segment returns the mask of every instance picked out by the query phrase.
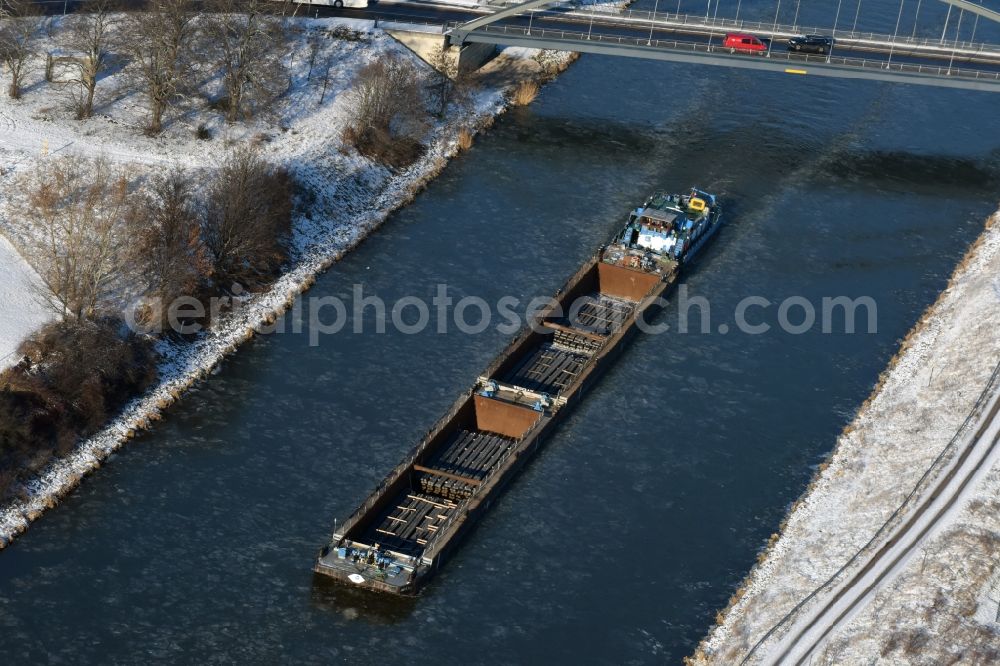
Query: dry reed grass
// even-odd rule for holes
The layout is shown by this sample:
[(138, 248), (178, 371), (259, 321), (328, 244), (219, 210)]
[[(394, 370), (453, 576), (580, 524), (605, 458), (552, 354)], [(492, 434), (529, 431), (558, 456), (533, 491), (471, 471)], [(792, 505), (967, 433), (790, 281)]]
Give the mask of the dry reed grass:
[(530, 80), (526, 80), (519, 83), (514, 90), (512, 94), (512, 103), (516, 106), (525, 106), (531, 103), (537, 98), (540, 89), (538, 83)]

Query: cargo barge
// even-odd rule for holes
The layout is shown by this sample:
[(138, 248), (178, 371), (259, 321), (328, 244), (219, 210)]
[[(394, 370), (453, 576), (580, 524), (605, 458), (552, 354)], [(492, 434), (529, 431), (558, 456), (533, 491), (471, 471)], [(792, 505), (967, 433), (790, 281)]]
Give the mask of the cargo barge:
[(478, 521), (503, 489), (613, 359), (636, 328), (639, 317), (647, 317), (662, 303), (661, 297), (675, 281), (683, 265), (692, 259), (722, 224), (721, 210), (715, 196), (693, 188), (687, 194), (656, 194), (632, 212), (623, 230), (579, 269), (439, 421), (348, 518), (337, 526), (331, 541), (321, 551), (313, 570), (356, 587), (400, 595), (415, 595), (454, 550), (463, 535)]

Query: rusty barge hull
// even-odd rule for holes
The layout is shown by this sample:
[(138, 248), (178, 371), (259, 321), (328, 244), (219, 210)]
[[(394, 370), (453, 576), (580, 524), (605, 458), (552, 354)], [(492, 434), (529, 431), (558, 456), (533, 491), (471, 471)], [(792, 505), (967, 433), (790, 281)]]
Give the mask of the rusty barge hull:
[(539, 313), (350, 517), (342, 522), (316, 561), (314, 571), (355, 587), (399, 595), (415, 595), (444, 562), (548, 436), (612, 362), (637, 327), (638, 317), (649, 317), (660, 305), (662, 295), (676, 282), (678, 264), (661, 265), (654, 273), (602, 260), (603, 248), (558, 291), (553, 302)]

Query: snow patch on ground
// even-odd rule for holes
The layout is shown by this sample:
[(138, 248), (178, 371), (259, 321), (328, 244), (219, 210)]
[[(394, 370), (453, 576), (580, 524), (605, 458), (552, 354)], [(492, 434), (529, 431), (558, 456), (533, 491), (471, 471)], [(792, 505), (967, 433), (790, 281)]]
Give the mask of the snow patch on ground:
[[(973, 406), (1000, 357), (1000, 294), (995, 277), (1000, 274), (1000, 213), (992, 221), (937, 302), (910, 335), (877, 391), (837, 441), (836, 449), (805, 495), (795, 504), (782, 533), (761, 563), (754, 567), (722, 619), (700, 646), (695, 661), (707, 663), (732, 663), (741, 659), (755, 642), (811, 591), (823, 583), (864, 546), (896, 509), (953, 436)], [(897, 587), (933, 606), (939, 591), (946, 596), (937, 605), (938, 609), (965, 603), (966, 617), (971, 616), (983, 586), (998, 564), (975, 558), (985, 546), (1000, 538), (1000, 522), (966, 519), (967, 512), (926, 549), (942, 551), (927, 558), (915, 557), (904, 575), (897, 580)], [(834, 647), (841, 635), (850, 635), (851, 651), (831, 651), (822, 657), (831, 663), (854, 663), (863, 656), (868, 663), (874, 655), (919, 648), (924, 638), (910, 632), (895, 648), (888, 631), (916, 631), (925, 617), (902, 603), (872, 603), (827, 644)], [(980, 487), (973, 504), (981, 512), (1000, 496), (1000, 477), (995, 470)], [(985, 648), (1000, 650), (1000, 636), (994, 630)], [(976, 593), (958, 598), (961, 585), (974, 587)], [(936, 579), (926, 571), (941, 567), (941, 575)], [(904, 594), (886, 595), (886, 599), (903, 600)], [(948, 566), (964, 562), (958, 569)]]
[(36, 295), (40, 280), (38, 276), (6, 238), (0, 236), (0, 370), (14, 364), (18, 359), (16, 351), (21, 341), (52, 318), (51, 314)]
[(816, 654), (813, 663), (822, 664), (870, 663), (876, 654), (886, 663), (945, 663), (1000, 664), (1000, 624), (997, 607), (1000, 599), (1000, 564), (995, 557), (1000, 549), (1000, 469), (995, 466), (976, 491), (976, 497), (965, 504), (949, 525), (920, 549), (892, 584), (884, 587), (850, 622), (832, 635)]

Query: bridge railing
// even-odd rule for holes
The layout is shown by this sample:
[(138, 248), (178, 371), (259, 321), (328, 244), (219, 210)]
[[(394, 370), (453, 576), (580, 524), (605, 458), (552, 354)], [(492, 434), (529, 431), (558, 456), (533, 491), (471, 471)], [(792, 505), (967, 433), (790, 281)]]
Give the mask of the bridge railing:
[[(674, 25), (692, 28), (704, 28), (707, 32), (720, 33), (735, 31), (782, 37), (788, 37), (805, 34), (822, 34), (845, 40), (869, 41), (886, 45), (893, 44), (899, 47), (935, 48), (948, 51), (953, 50), (985, 52), (1000, 52), (1000, 45), (963, 40), (953, 40), (905, 35), (893, 35), (868, 31), (834, 29), (830, 26), (808, 26), (761, 21), (738, 20), (721, 17), (714, 18), (695, 15), (666, 12), (656, 12), (630, 9), (620, 12), (609, 7), (592, 6), (576, 7), (569, 3), (554, 3), (546, 8), (533, 10), (535, 14), (556, 13), (566, 17), (575, 17), (587, 20), (593, 19), (607, 25), (616, 24), (627, 25), (636, 23)], [(520, 2), (509, 0), (503, 6), (514, 6)]]
[(443, 34), (447, 27), (441, 23), (416, 20), (401, 14), (400, 19), (394, 19), (382, 17), (375, 17), (372, 27), (384, 30), (406, 30), (418, 32), (425, 32), (429, 34)]
[[(717, 45), (676, 40), (646, 39), (581, 31), (573, 31), (535, 27), (505, 25), (486, 25), (476, 32), (483, 33), (513, 35), (570, 42), (591, 42), (687, 52), (712, 53), (723, 55), (734, 55), (734, 50)], [(746, 57), (783, 61), (792, 64), (830, 64), (863, 69), (934, 76), (942, 76), (1000, 82), (1000, 71), (996, 72), (952, 67), (917, 64), (902, 62), (890, 62), (880, 59), (812, 55), (780, 51), (773, 51), (768, 55)]]

